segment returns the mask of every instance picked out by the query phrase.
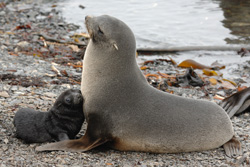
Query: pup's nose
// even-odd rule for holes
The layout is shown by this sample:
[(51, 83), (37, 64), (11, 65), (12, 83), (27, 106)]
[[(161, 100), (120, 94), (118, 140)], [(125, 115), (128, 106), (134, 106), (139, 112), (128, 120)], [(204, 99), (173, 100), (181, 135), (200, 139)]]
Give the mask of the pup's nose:
[(81, 94), (81, 90), (80, 89), (76, 89), (76, 92)]

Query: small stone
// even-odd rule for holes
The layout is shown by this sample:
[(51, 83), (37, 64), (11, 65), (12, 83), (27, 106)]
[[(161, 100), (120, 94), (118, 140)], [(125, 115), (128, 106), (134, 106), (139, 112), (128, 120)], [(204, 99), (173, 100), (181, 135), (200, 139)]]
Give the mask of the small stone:
[(223, 96), (225, 96), (225, 91), (218, 91), (216, 94)]
[(6, 146), (4, 145), (2, 149), (4, 150), (2, 151), (7, 151), (8, 150), (8, 146)]
[(10, 105), (14, 106), (15, 105), (19, 105), (21, 102), (21, 100), (18, 100), (16, 99), (12, 101), (11, 100)]
[(30, 45), (29, 44), (27, 41), (23, 41), (16, 44), (18, 45), (16, 46), (20, 46), (22, 48), (26, 48)]
[(11, 96), (5, 91), (1, 92), (0, 93), (0, 97), (10, 98), (9, 97)]
[(0, 14), (0, 16), (5, 16), (6, 12), (5, 11), (1, 11)]
[(48, 52), (49, 50), (43, 47), (43, 48), (40, 49), (41, 52)]
[(53, 93), (49, 92), (44, 93), (45, 96), (50, 97), (56, 97), (57, 95)]
[(36, 41), (40, 38), (39, 37), (38, 35), (34, 35), (32, 40), (35, 41)]
[(4, 45), (3, 44), (0, 48), (3, 50), (6, 50), (8, 47)]
[(10, 90), (14, 91), (18, 90), (18, 87), (16, 86), (14, 86), (10, 88), (12, 89)]
[(50, 44), (52, 45), (49, 45), (49, 49), (50, 51), (54, 51), (54, 45)]
[(15, 94), (20, 95), (25, 95), (25, 93), (24, 92), (16, 91)]
[(19, 50), (17, 46), (14, 50), (15, 53), (19, 52)]
[(9, 140), (7, 138), (3, 140), (5, 144), (8, 144), (9, 142)]

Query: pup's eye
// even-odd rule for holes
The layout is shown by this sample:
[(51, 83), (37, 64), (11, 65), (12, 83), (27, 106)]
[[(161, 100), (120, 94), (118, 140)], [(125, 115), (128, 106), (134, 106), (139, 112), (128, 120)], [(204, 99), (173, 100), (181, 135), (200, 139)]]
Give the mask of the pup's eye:
[(105, 33), (100, 29), (102, 28), (98, 27), (98, 33), (102, 35)]
[(66, 103), (70, 103), (71, 101), (71, 99), (69, 97), (65, 99)]

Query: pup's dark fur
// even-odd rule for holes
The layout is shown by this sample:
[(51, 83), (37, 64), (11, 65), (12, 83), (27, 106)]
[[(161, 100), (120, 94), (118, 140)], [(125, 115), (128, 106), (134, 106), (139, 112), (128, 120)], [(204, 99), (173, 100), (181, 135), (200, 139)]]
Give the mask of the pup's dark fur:
[(52, 108), (47, 112), (42, 112), (27, 108), (25, 108), (18, 110), (14, 118), (14, 124), (16, 128), (16, 137), (21, 139), (28, 143), (38, 143), (54, 141), (54, 140), (59, 141), (63, 140), (72, 139), (77, 135), (81, 128), (82, 124), (84, 120), (83, 107), (83, 98), (80, 90), (74, 89), (69, 89), (61, 94), (57, 99)]

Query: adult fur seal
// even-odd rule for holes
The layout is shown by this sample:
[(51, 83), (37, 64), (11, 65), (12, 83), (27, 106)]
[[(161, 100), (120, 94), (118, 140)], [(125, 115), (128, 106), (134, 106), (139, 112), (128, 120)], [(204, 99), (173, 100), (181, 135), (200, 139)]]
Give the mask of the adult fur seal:
[(83, 98), (80, 90), (74, 89), (69, 89), (61, 94), (57, 99), (55, 103), (51, 109), (47, 112), (42, 112), (27, 108), (25, 108), (18, 110), (14, 118), (14, 124), (16, 128), (16, 137), (22, 139), (27, 143), (39, 143), (52, 141), (54, 140), (59, 141), (63, 140), (72, 139), (77, 135), (81, 128), (82, 124), (84, 120), (83, 107)]
[(237, 115), (247, 111), (250, 111), (250, 87), (247, 88), (232, 95), (224, 99), (220, 105), (223, 107), (228, 114), (230, 118), (235, 115)]
[(234, 134), (231, 122), (225, 111), (219, 106), (214, 103), (206, 101), (189, 99), (165, 93), (156, 89), (149, 85), (139, 68), (136, 61), (136, 47), (134, 35), (128, 26), (121, 21), (111, 16), (104, 15), (97, 17), (86, 17), (86, 26), (91, 38), (87, 47), (83, 63), (83, 67), (81, 88), (85, 100), (84, 107), (84, 113), (88, 124), (86, 132), (84, 136), (77, 140), (69, 140), (48, 144), (37, 148), (36, 151), (55, 150), (80, 151), (86, 151), (105, 143), (109, 146), (117, 150), (126, 151), (138, 151), (158, 153), (174, 153), (207, 150), (219, 147), (224, 144), (228, 155), (240, 152), (240, 143), (232, 140)]

